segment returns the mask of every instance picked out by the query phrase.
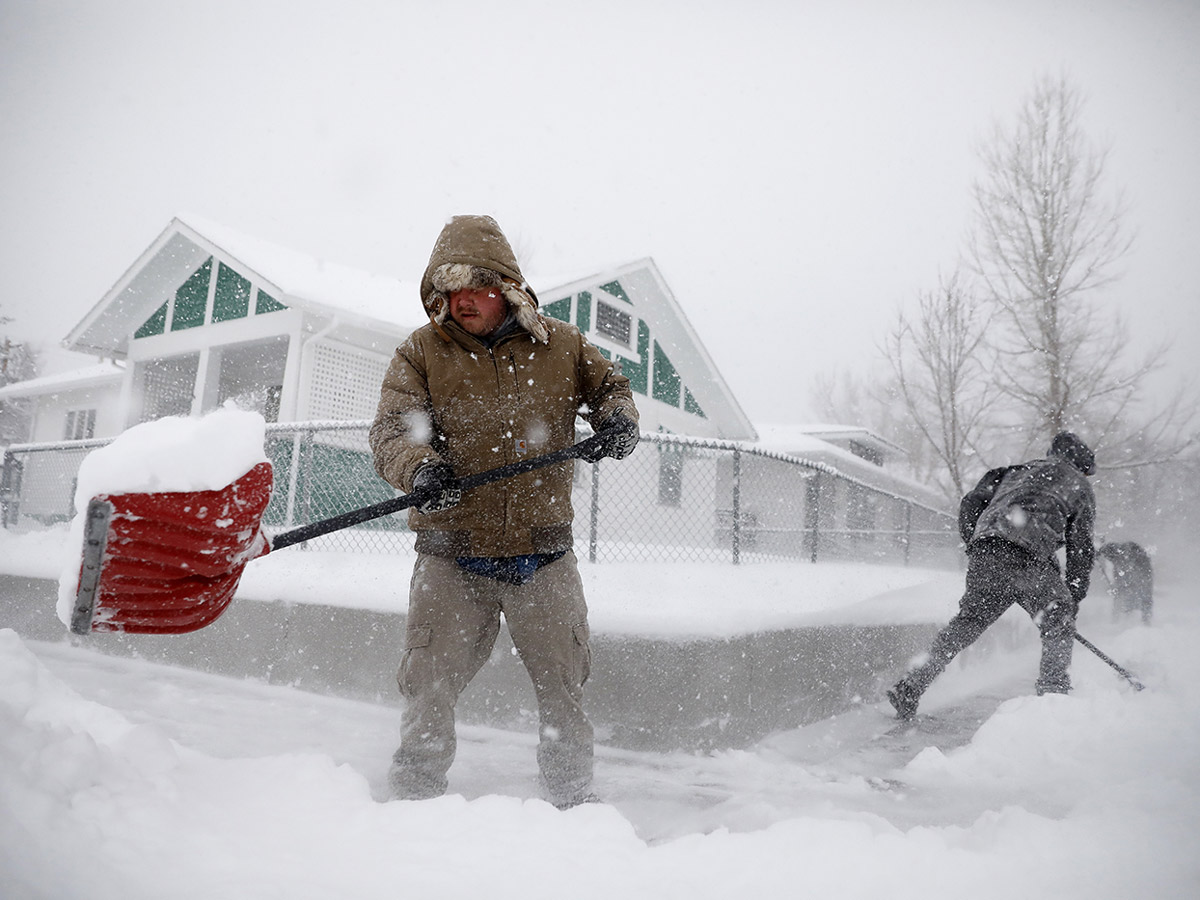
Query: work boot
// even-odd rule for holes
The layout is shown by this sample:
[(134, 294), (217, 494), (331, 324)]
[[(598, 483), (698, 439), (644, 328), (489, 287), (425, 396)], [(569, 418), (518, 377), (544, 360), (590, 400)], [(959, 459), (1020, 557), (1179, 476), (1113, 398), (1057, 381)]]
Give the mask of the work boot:
[(581, 805), (602, 802), (596, 794), (589, 791), (565, 800), (553, 800), (552, 802), (555, 807), (560, 810), (567, 810)]
[(896, 711), (897, 718), (901, 720), (909, 720), (915, 715), (919, 701), (919, 695), (906, 680), (902, 679), (886, 692), (887, 698)]
[(448, 785), (445, 776), (431, 775), (414, 764), (407, 754), (397, 750), (388, 774), (388, 784), (392, 800), (426, 800), (442, 796), (446, 791)]

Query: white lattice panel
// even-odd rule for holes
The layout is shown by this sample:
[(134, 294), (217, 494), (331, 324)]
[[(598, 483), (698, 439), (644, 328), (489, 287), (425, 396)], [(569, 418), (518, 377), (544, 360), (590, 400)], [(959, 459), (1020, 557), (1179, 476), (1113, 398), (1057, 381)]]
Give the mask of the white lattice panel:
[(346, 347), (322, 343), (315, 348), (312, 367), (309, 418), (317, 420), (352, 420), (373, 418), (378, 404), (381, 383), (388, 364), (388, 360)]

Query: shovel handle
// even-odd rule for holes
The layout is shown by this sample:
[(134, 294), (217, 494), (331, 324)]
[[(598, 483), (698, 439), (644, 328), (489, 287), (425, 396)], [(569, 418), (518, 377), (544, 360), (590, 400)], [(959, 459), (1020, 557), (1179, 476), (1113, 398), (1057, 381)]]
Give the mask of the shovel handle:
[[(418, 505), (435, 496), (442, 489), (423, 489), (280, 533), (269, 539), (270, 550), (277, 550)], [(600, 433), (571, 446), (549, 453), (457, 479), (454, 486), (466, 490), (519, 475), (571, 459), (579, 458), (594, 450), (606, 439), (607, 435)]]
[(1127, 670), (1104, 653), (1092, 643), (1076, 631), (1073, 637), (1095, 654), (1100, 659), (1111, 667), (1119, 674), (1127, 680), (1135, 689), (1141, 691), (1146, 687)]

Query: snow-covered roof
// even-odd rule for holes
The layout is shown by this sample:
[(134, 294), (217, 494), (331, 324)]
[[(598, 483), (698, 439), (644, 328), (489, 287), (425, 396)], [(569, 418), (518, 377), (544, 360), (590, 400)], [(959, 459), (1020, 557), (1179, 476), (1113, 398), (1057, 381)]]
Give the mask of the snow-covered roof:
[(903, 449), (864, 427), (836, 424), (769, 424), (756, 426), (762, 444), (765, 448), (783, 452), (797, 452), (815, 440), (822, 444), (853, 441), (877, 452), (884, 459), (892, 459), (906, 455)]
[(832, 446), (826, 441), (809, 433), (804, 426), (785, 424), (755, 424), (758, 435), (757, 445), (766, 450), (793, 455), (804, 456), (809, 452), (826, 450)]
[(874, 432), (864, 427), (840, 424), (814, 424), (801, 426), (809, 434), (828, 441), (853, 441), (881, 452), (885, 457), (903, 456), (907, 453), (900, 447)]
[(832, 442), (836, 440), (853, 440), (881, 451), (884, 458), (893, 458), (904, 453), (899, 448), (866, 429), (851, 426), (768, 424), (755, 426), (759, 436), (756, 445), (765, 450), (799, 457), (827, 464), (843, 474), (886, 490), (916, 499), (938, 510), (945, 506), (944, 498), (928, 486), (880, 466)]
[(12, 383), (0, 388), (0, 399), (39, 396), (73, 389), (95, 387), (119, 382), (124, 373), (124, 369), (112, 363), (102, 363), (96, 365)]
[(337, 319), (344, 323), (400, 337), (424, 323), (417, 283), (375, 274), (311, 256), (191, 215), (186, 220), (177, 216), (62, 342), (68, 350), (121, 357), (125, 354), (129, 337), (162, 303), (163, 299), (210, 257), (216, 257), (286, 306)]
[(426, 320), (421, 311), (419, 281), (403, 281), (394, 277), (379, 275), (306, 254), (235, 230), (221, 224), (187, 213), (178, 220), (205, 237), (248, 270), (264, 276), (292, 301), (286, 305), (302, 305), (311, 309), (320, 308), (330, 312), (346, 314), (373, 321), (393, 323), (411, 329), (424, 324)]

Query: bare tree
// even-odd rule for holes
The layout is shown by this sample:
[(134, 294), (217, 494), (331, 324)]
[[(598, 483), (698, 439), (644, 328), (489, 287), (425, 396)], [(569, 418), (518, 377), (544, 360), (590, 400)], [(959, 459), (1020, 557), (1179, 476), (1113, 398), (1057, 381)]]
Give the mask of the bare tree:
[(927, 459), (931, 464), (924, 476), (934, 481), (953, 502), (963, 495), (980, 464), (980, 458), (989, 456), (985, 442), (996, 424), (995, 418), (984, 420), (994, 395), (988, 368), (987, 330), (992, 313), (975, 298), (959, 272), (939, 281), (938, 289), (919, 295), (916, 313), (910, 316), (901, 310), (881, 349), (890, 364), (895, 381), (895, 392), (904, 409), (907, 430), (914, 434), (926, 452), (909, 451), (914, 457)]
[(1150, 378), (1165, 357), (1165, 345), (1132, 362), (1128, 333), (1119, 315), (1100, 306), (1100, 291), (1118, 278), (1117, 266), (1132, 243), (1122, 221), (1127, 213), (1119, 195), (1102, 191), (1107, 154), (1088, 143), (1081, 125), (1082, 100), (1077, 90), (1062, 78), (1041, 78), (1023, 105), (1011, 131), (999, 127), (981, 153), (985, 175), (974, 187), (975, 224), (970, 245), (972, 264), (997, 315), (992, 342), (998, 363), (995, 383), (1025, 427), (1024, 452), (1041, 452), (1054, 432), (1076, 430), (1098, 451), (1097, 494), (1104, 494), (1105, 528), (1134, 527), (1142, 536), (1188, 520), (1174, 500), (1184, 488), (1177, 482), (1183, 459), (1195, 461), (1197, 403), (1195, 387), (1183, 383), (1170, 397), (1150, 397)]
[[(866, 427), (903, 450), (904, 458), (895, 462), (899, 469), (922, 484), (945, 486), (945, 467), (909, 411), (894, 377), (890, 372), (873, 369), (867, 373), (837, 368), (818, 374), (813, 380), (810, 395), (811, 410), (824, 422)], [(946, 490), (947, 499), (957, 504), (958, 497)]]
[(863, 374), (838, 367), (814, 376), (810, 394), (811, 408), (823, 423), (861, 426), (887, 438), (905, 451), (907, 458), (907, 467), (915, 474), (924, 474), (926, 470), (914, 449), (920, 450), (919, 444), (905, 428), (905, 415), (897, 414), (894, 393), (888, 381), (873, 371)]
[(1027, 98), (1011, 131), (998, 126), (990, 143), (980, 151), (986, 175), (974, 187), (975, 225), (971, 242), (972, 261), (1002, 324), (991, 341), (997, 352), (997, 387), (1013, 402), (1026, 427), (1026, 450), (1042, 448), (1053, 434), (1066, 429), (1082, 432), (1105, 456), (1103, 467), (1148, 465), (1172, 459), (1193, 442), (1197, 405), (1194, 390), (1184, 384), (1167, 401), (1154, 405), (1146, 395), (1149, 376), (1161, 365), (1166, 345), (1130, 363), (1128, 331), (1119, 315), (1098, 305), (1099, 290), (1118, 279), (1117, 266), (1132, 242), (1122, 223), (1127, 211), (1119, 195), (1106, 195), (1102, 189), (1107, 153), (1089, 143), (1081, 126), (1083, 99), (1067, 79), (1042, 77)]
[[(35, 377), (37, 373), (37, 363), (34, 355), (25, 344), (13, 342), (8, 336), (0, 339), (0, 387)], [(0, 399), (0, 445), (27, 439), (32, 417), (32, 404), (26, 399)], [(12, 321), (9, 317), (0, 315), (0, 325), (6, 325)]]
[(972, 262), (1003, 325), (996, 333), (998, 387), (1015, 403), (1027, 425), (1028, 445), (1040, 447), (1055, 433), (1062, 430), (1084, 431), (1092, 442), (1111, 445), (1124, 440), (1122, 430), (1144, 430), (1132, 421), (1143, 381), (1156, 367), (1157, 352), (1132, 365), (1126, 363), (1129, 340), (1123, 321), (1097, 306), (1096, 292), (1119, 277), (1115, 268), (1132, 243), (1123, 225), (1125, 207), (1119, 195), (1106, 196), (1102, 190), (1107, 153), (1090, 145), (1081, 127), (1082, 96), (1065, 78), (1040, 78), (1023, 105), (1012, 131), (998, 125), (990, 142), (980, 150), (986, 174), (974, 187), (975, 224), (971, 244)]
[(873, 388), (865, 377), (841, 368), (836, 367), (816, 374), (810, 389), (811, 407), (825, 424), (860, 424), (874, 427), (877, 421), (873, 401)]

